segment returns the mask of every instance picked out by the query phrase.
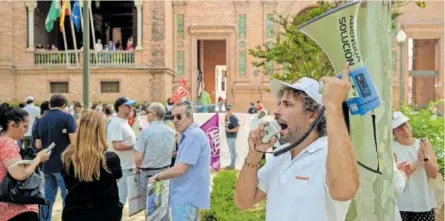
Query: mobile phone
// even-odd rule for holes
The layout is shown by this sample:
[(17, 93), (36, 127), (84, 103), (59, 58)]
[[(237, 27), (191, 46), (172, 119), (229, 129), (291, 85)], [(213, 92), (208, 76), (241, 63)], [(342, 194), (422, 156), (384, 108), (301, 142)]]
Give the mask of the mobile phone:
[(281, 128), (275, 120), (272, 121), (269, 121), (269, 122), (268, 126), (265, 126), (264, 129), (264, 135), (262, 139), (262, 143), (268, 143), (274, 135), (275, 136), (276, 136), (278, 140), (280, 137), (280, 132)]
[(43, 150), (48, 153), (49, 152), (55, 147), (55, 143), (53, 141), (48, 147)]

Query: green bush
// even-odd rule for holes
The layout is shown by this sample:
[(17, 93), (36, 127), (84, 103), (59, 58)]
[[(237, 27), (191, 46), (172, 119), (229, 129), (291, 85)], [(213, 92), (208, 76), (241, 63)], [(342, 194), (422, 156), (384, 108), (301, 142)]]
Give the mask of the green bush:
[(211, 196), (211, 206), (210, 210), (203, 210), (201, 213), (201, 221), (265, 221), (265, 214), (264, 203), (260, 203), (257, 207), (244, 211), (237, 209), (235, 203), (234, 198), (234, 194), (235, 186), (237, 175), (237, 171), (220, 171), (213, 179), (213, 184)]
[(409, 107), (405, 106), (401, 108), (401, 112), (411, 120), (409, 122), (411, 126), (413, 131), (414, 137), (419, 138), (426, 138), (430, 141), (434, 148), (436, 154), (439, 167), (441, 173), (444, 178), (444, 120), (443, 116), (439, 116), (438, 109), (440, 102), (432, 102), (425, 108), (417, 108)]

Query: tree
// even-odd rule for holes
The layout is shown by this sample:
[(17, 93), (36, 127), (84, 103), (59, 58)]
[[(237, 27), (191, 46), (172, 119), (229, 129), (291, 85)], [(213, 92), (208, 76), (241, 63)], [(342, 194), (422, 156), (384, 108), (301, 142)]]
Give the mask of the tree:
[[(273, 75), (270, 77), (289, 82), (305, 76), (317, 79), (322, 76), (326, 75), (333, 74), (333, 69), (327, 56), (313, 40), (297, 30), (298, 26), (323, 13), (337, 6), (340, 2), (327, 2), (319, 1), (317, 6), (295, 16), (291, 18), (289, 15), (286, 16), (275, 13), (275, 23), (282, 27), (283, 31), (276, 34), (276, 43), (269, 42), (263, 45), (258, 45), (253, 49), (249, 49), (249, 53), (257, 59), (253, 63), (254, 67), (263, 68), (264, 73)], [(283, 74), (279, 73), (274, 73), (270, 71), (271, 62), (278, 64), (283, 64)]]

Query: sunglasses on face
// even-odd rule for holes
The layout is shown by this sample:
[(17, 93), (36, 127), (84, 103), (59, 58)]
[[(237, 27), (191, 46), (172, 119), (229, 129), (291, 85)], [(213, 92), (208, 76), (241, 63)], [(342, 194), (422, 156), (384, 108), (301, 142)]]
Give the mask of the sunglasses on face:
[(173, 120), (176, 119), (179, 121), (179, 120), (183, 119), (183, 115), (185, 114), (175, 114), (177, 115), (173, 115)]

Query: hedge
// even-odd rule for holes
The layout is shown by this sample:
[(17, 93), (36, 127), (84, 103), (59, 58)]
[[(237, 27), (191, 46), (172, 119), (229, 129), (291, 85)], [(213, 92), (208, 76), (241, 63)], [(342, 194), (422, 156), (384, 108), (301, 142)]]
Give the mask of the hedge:
[(419, 138), (427, 138), (432, 144), (434, 148), (436, 154), (439, 168), (443, 178), (444, 176), (444, 117), (440, 115), (437, 107), (440, 105), (440, 100), (435, 102), (431, 102), (426, 108), (416, 108), (406, 106), (402, 107), (400, 111), (406, 116), (410, 119), (409, 122), (412, 128), (413, 133), (414, 137)]
[(237, 176), (237, 171), (221, 171), (213, 178), (213, 184), (211, 196), (211, 209), (201, 211), (200, 220), (203, 221), (265, 221), (265, 213), (264, 202), (260, 203), (255, 207), (251, 209), (244, 211), (239, 210), (235, 205), (234, 196), (235, 185)]

